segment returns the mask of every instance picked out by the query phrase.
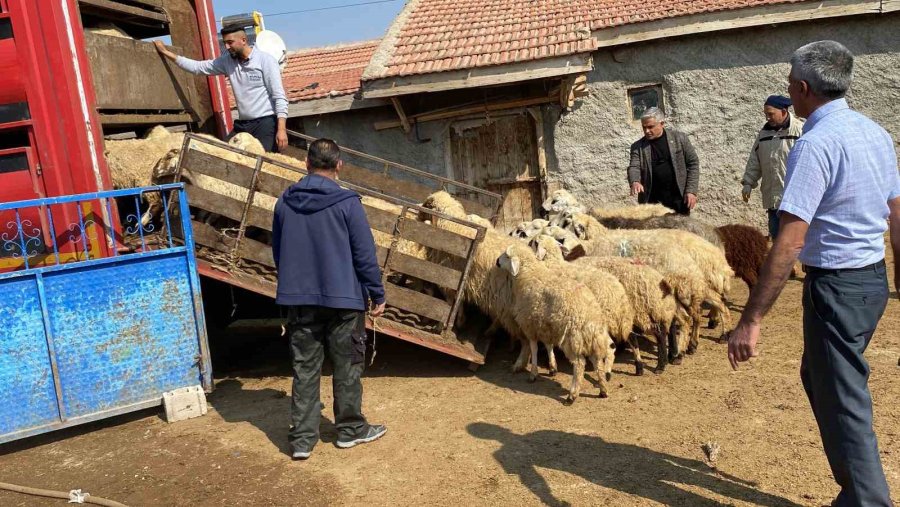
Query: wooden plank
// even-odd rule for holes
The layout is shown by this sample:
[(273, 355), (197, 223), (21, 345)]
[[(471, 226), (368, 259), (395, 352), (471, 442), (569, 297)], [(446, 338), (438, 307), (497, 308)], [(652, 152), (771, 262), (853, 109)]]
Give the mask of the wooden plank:
[[(425, 93), (456, 89), (491, 86), (566, 75), (576, 73), (590, 72), (593, 68), (592, 50), (583, 53), (510, 64), (474, 68), (404, 77), (377, 79), (363, 82), (362, 94), (363, 98), (383, 98), (418, 93)], [(380, 72), (371, 63), (367, 72), (374, 73)]]
[(285, 190), (296, 182), (279, 176), (261, 171), (258, 176), (257, 185), (257, 193), (262, 193), (277, 198), (281, 197)]
[(215, 228), (207, 224), (193, 220), (191, 222), (195, 243), (199, 244), (223, 253), (229, 254), (232, 252), (234, 244), (234, 238), (226, 237), (218, 232)]
[(187, 170), (209, 176), (247, 189), (252, 184), (254, 168), (214, 155), (202, 152), (195, 149), (190, 149), (183, 155), (182, 162), (182, 167)]
[(288, 105), (288, 118), (311, 116), (351, 110), (386, 106), (391, 104), (387, 99), (358, 99), (351, 95), (346, 95), (337, 97), (327, 97), (316, 99), (299, 101)]
[(445, 301), (386, 282), (384, 285), (385, 291), (385, 296), (387, 304), (418, 315), (440, 322), (445, 322), (450, 312), (450, 307)]
[[(165, 14), (142, 8), (108, 0), (79, 0), (79, 3), (85, 11), (94, 8), (113, 12), (118, 14), (130, 16), (135, 16), (163, 23), (168, 23), (169, 19)], [(85, 10), (84, 7), (90, 8)]]
[(464, 237), (447, 230), (441, 229), (426, 223), (405, 218), (400, 221), (400, 234), (401, 238), (407, 239), (425, 246), (464, 258), (468, 255), (470, 245), (473, 240)]
[(369, 206), (364, 204), (363, 207), (367, 217), (369, 224), (371, 228), (388, 234), (393, 234), (395, 225), (399, 217), (394, 213)]
[[(438, 190), (415, 182), (402, 179), (395, 179), (381, 173), (349, 164), (345, 162), (341, 174), (341, 180), (378, 192), (418, 203), (423, 202), (428, 196)], [(476, 214), (489, 220), (493, 215), (495, 210), (483, 204), (467, 198), (456, 197), (468, 213)]]
[(195, 120), (191, 114), (185, 113), (159, 114), (131, 114), (127, 113), (117, 114), (112, 114), (100, 113), (100, 120), (103, 125), (138, 125), (151, 124), (155, 125), (169, 123), (189, 123)]
[(430, 282), (442, 287), (453, 290), (457, 290), (462, 276), (462, 272), (398, 252), (391, 253), (390, 265), (388, 269)]
[(260, 229), (271, 232), (274, 215), (274, 211), (256, 206), (251, 206), (247, 216), (247, 225), (259, 228)]
[[(228, 236), (222, 234), (210, 225), (192, 220), (192, 224), (195, 240), (197, 243), (224, 253), (230, 254), (234, 248), (235, 242), (235, 238)], [(240, 249), (237, 254), (241, 259), (250, 260), (269, 267), (275, 268), (274, 259), (271, 246), (261, 242), (245, 237), (241, 241)]]
[(619, 26), (613, 29), (604, 29), (593, 32), (593, 36), (597, 39), (599, 48), (615, 46), (656, 39), (739, 28), (844, 16), (875, 13), (881, 12), (881, 2), (877, 0), (826, 0), (826, 1), (777, 4), (727, 11), (675, 17), (663, 20)]
[[(179, 69), (172, 63), (166, 63), (151, 43), (130, 39), (102, 35), (85, 32), (84, 37), (86, 50), (92, 73), (97, 107), (101, 109), (128, 110), (138, 111), (159, 110), (191, 111), (191, 104), (198, 94), (191, 75)], [(184, 54), (181, 48), (171, 47), (177, 54)]]
[(409, 133), (411, 130), (410, 123), (403, 109), (399, 99), (393, 96), (390, 100), (394, 107), (394, 108), (398, 115), (400, 124), (404, 133)]
[(238, 253), (238, 257), (242, 259), (253, 261), (275, 269), (275, 264), (271, 245), (266, 244), (246, 237), (242, 238)]
[[(237, 221), (241, 220), (243, 214), (244, 202), (198, 187), (192, 184), (185, 184), (189, 205), (195, 207), (230, 218)], [(271, 220), (268, 228), (271, 229)]]
[[(536, 97), (491, 103), (438, 112), (413, 115), (411, 119), (417, 123), (448, 119), (457, 117), (503, 110), (539, 105), (554, 102), (559, 99), (557, 96), (546, 96), (542, 97)], [(375, 122), (374, 126), (376, 130), (382, 130), (400, 127), (402, 123), (392, 120)]]

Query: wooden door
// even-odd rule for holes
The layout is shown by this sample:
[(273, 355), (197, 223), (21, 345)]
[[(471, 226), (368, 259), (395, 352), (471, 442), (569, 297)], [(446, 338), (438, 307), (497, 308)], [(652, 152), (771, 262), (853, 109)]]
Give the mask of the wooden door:
[[(519, 223), (539, 216), (541, 200), (541, 183), (539, 175), (536, 131), (533, 118), (528, 114), (524, 113), (484, 119), (459, 121), (451, 125), (450, 136), (451, 161), (454, 179), (495, 192), (503, 196), (503, 202), (496, 225), (499, 229), (506, 230), (513, 228)], [(472, 194), (471, 199), (478, 199), (478, 195)]]

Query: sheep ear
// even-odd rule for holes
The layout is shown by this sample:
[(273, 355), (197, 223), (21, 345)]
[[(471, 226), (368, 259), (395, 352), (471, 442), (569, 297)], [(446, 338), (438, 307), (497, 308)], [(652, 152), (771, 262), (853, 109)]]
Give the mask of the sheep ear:
[(553, 197), (548, 197), (542, 204), (542, 206), (543, 210), (547, 211), (551, 211), (551, 209), (553, 202)]
[(542, 245), (538, 244), (536, 246), (535, 253), (538, 260), (544, 260), (548, 253), (546, 249)]
[(518, 276), (520, 270), (521, 264), (521, 260), (517, 257), (510, 257), (510, 271), (513, 277)]

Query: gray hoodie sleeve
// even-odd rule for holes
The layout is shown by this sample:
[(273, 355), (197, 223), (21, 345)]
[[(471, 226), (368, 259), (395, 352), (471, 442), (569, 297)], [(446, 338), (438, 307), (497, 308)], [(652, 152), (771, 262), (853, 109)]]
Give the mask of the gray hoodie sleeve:
[(175, 62), (181, 69), (193, 74), (212, 75), (224, 75), (228, 72), (225, 67), (223, 59), (226, 55), (222, 55), (213, 60), (198, 61), (178, 55)]
[(269, 57), (262, 60), (264, 82), (270, 98), (273, 102), (273, 107), (278, 118), (287, 118), (288, 110), (288, 103), (285, 92), (283, 87), (281, 71), (277, 61), (274, 57)]

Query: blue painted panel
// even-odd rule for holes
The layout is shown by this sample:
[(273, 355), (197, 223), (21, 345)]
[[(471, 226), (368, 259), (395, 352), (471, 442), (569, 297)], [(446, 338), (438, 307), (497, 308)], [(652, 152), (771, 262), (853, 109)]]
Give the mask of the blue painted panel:
[(36, 280), (33, 275), (21, 278), (0, 281), (0, 293), (2, 300), (0, 307), (0, 399), (2, 403), (0, 410), (0, 435), (57, 422), (59, 417), (57, 403)]
[(44, 289), (63, 393), (63, 404), (67, 417), (76, 417), (113, 409), (159, 397), (165, 391), (200, 383), (199, 346), (190, 285), (191, 275), (184, 254), (148, 258), (132, 257), (115, 264), (79, 268), (44, 274)]

